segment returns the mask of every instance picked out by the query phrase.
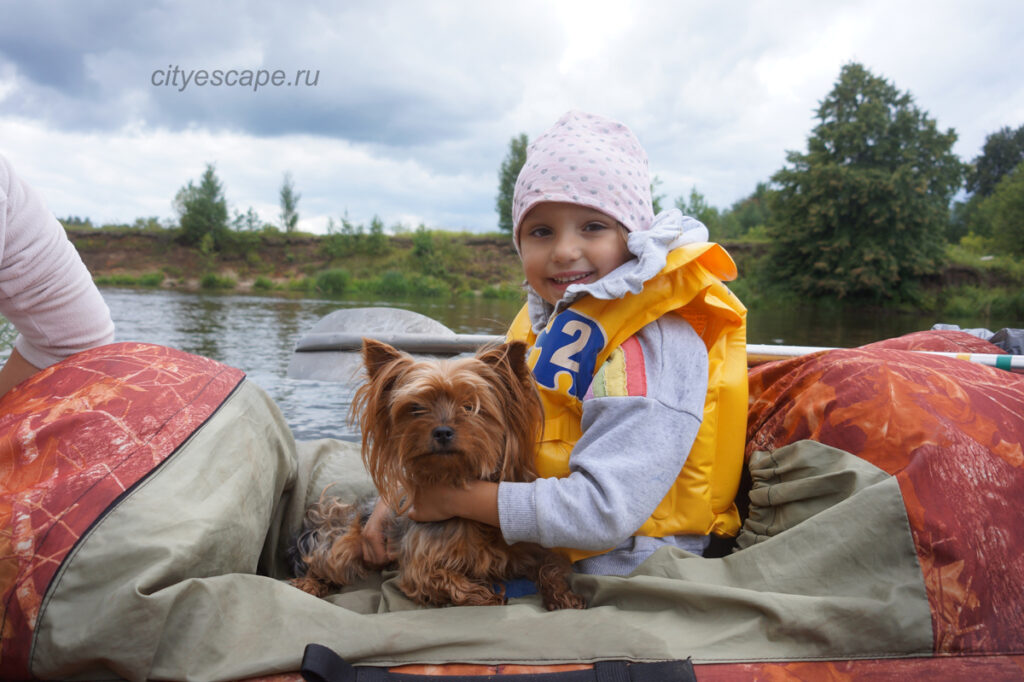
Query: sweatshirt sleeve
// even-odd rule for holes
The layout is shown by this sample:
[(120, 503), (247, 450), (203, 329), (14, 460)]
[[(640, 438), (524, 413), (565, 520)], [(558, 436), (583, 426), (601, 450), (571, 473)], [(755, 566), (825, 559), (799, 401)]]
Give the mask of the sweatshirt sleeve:
[(58, 221), (48, 210), (39, 195), (13, 172), (6, 159), (0, 156), (0, 313), (10, 321), (19, 332), (14, 345), (26, 360), (37, 367), (46, 367), (77, 352), (113, 341), (114, 327), (109, 310), (83, 262)]
[(500, 527), (507, 542), (532, 541), (548, 547), (562, 546), (585, 550), (604, 550), (621, 544), (646, 521), (671, 487), (687, 458), (700, 425), (707, 389), (708, 360), (705, 346), (689, 324), (676, 315), (668, 315), (649, 324), (620, 347), (598, 371), (583, 401), (582, 435), (570, 455), (570, 476), (537, 480), (529, 483), (500, 483), (498, 498)]

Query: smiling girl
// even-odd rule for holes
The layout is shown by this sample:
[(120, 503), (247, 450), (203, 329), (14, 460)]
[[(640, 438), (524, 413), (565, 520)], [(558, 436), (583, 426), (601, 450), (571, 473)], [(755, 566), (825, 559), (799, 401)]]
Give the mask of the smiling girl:
[(646, 155), (632, 132), (622, 124), (593, 114), (569, 112), (531, 145), (516, 185), (513, 203), (513, 238), (523, 263), (529, 301), (510, 328), (509, 337), (532, 343), (528, 361), (545, 407), (544, 436), (537, 453), (538, 480), (530, 482), (478, 482), (465, 489), (435, 488), (417, 493), (410, 516), (423, 522), (459, 516), (499, 526), (507, 542), (529, 541), (561, 549), (573, 559), (578, 572), (627, 575), (655, 551), (667, 546), (702, 555), (712, 534), (734, 536), (740, 527), (734, 500), (742, 466), (746, 410), (745, 308), (721, 282), (735, 277), (735, 265), (721, 247), (709, 242), (706, 227), (673, 208), (654, 217)]

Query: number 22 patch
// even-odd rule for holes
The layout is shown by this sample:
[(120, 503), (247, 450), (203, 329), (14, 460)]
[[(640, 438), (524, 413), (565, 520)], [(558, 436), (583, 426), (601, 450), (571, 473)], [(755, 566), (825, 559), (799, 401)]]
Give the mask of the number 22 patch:
[(538, 336), (534, 347), (540, 351), (532, 371), (538, 384), (552, 390), (560, 390), (558, 376), (564, 374), (572, 379), (567, 392), (581, 401), (593, 378), (597, 357), (606, 344), (606, 337), (602, 327), (594, 320), (570, 309), (557, 315), (551, 325)]

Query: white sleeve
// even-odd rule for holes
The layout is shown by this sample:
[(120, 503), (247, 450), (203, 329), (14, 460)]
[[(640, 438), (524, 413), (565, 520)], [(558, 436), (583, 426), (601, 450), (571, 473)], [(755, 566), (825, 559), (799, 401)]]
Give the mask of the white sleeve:
[(0, 155), (0, 312), (20, 332), (14, 346), (30, 364), (43, 368), (82, 350), (112, 342), (114, 337), (114, 327), (109, 310), (83, 262), (58, 221), (47, 209), (39, 195), (15, 174), (5, 158)]

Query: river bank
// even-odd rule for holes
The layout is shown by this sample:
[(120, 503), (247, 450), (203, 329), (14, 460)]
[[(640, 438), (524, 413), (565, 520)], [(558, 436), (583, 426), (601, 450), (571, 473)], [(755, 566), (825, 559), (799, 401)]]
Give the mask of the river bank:
[[(183, 291), (219, 290), (325, 296), (360, 293), (388, 296), (438, 296), (457, 295), (520, 299), (522, 276), (518, 257), (507, 235), (420, 231), (397, 235), (343, 234), (323, 235), (268, 233), (234, 233), (231, 245), (219, 252), (206, 252), (177, 243), (175, 230), (120, 229), (68, 229), (68, 234), (99, 285), (155, 287)], [(993, 257), (982, 257), (954, 246), (948, 253), (949, 261), (939, 273), (924, 280), (910, 308), (941, 313), (946, 317), (1024, 319), (1024, 265)], [(751, 309), (802, 303), (786, 297), (764, 274), (769, 245), (762, 242), (724, 243), (737, 262), (740, 277), (731, 287)], [(830, 306), (842, 303), (818, 302)]]

